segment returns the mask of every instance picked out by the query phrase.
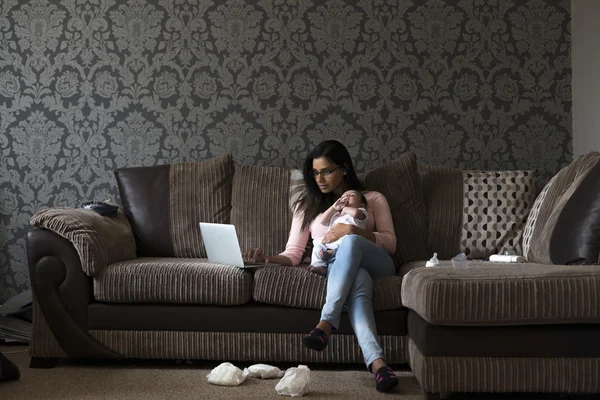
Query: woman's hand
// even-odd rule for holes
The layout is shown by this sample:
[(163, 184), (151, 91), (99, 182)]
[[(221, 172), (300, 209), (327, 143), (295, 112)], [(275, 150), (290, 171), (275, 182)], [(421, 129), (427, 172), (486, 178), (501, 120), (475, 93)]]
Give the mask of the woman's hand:
[(264, 253), (262, 249), (258, 248), (257, 248), (246, 251), (243, 255), (243, 257), (245, 261), (258, 262), (266, 262), (267, 258)]
[(270, 256), (266, 256), (261, 248), (256, 248), (247, 251), (243, 253), (243, 258), (245, 261), (258, 262), (263, 262), (283, 265), (290, 266), (292, 265), (292, 261), (287, 257), (282, 255)]
[(351, 234), (353, 225), (348, 224), (338, 223), (333, 226), (327, 233), (323, 238), (322, 243), (325, 244), (333, 242), (341, 238), (346, 235)]

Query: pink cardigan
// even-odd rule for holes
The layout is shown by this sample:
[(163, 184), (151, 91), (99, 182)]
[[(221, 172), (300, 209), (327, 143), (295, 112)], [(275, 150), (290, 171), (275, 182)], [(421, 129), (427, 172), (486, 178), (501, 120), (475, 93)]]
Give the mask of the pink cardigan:
[[(396, 247), (396, 238), (389, 206), (387, 200), (381, 193), (374, 191), (364, 193), (368, 203), (367, 208), (369, 215), (367, 229), (374, 232), (376, 239), (376, 244), (383, 248), (388, 254), (394, 254)], [(296, 213), (293, 219), (288, 241), (286, 247), (285, 251), (280, 254), (289, 258), (294, 265), (299, 265), (310, 235), (312, 235), (314, 245), (320, 244), (323, 238), (328, 231), (328, 227), (321, 224), (322, 214), (319, 214), (306, 230), (301, 230), (303, 215), (300, 213)]]

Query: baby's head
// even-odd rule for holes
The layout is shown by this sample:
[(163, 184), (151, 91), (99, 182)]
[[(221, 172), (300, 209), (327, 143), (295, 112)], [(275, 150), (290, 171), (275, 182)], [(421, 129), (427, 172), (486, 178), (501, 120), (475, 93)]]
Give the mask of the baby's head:
[(356, 190), (348, 190), (341, 195), (342, 199), (346, 199), (348, 207), (362, 208), (366, 208), (367, 202), (366, 198), (363, 194)]

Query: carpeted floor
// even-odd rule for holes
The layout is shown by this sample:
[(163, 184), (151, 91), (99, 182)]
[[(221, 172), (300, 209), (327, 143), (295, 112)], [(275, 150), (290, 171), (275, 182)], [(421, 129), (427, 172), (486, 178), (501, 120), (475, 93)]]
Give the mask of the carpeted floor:
[[(22, 346), (0, 346), (0, 350), (10, 359), (17, 364), (21, 372), (20, 381), (0, 384), (0, 400), (23, 399), (126, 399), (130, 400), (185, 399), (203, 400), (214, 399), (283, 399), (274, 389), (279, 379), (266, 380), (256, 379), (248, 379), (238, 387), (222, 387), (209, 384), (205, 376), (219, 363), (192, 363), (130, 361), (116, 362), (88, 362), (84, 363), (64, 362), (51, 369), (28, 369), (29, 357), (27, 352), (14, 353), (26, 349)], [(313, 399), (367, 399), (386, 398), (386, 396), (375, 391), (373, 376), (358, 365), (349, 371), (337, 370), (311, 370), (311, 393), (304, 396)], [(421, 400), (421, 391), (417, 382), (409, 371), (403, 371), (400, 377), (400, 389), (394, 394), (404, 400)], [(241, 368), (249, 365), (241, 363), (233, 363)], [(292, 365), (276, 365), (282, 370)]]
[[(217, 400), (222, 399), (283, 399), (273, 390), (279, 379), (268, 380), (248, 379), (238, 387), (222, 387), (209, 384), (205, 376), (219, 363), (191, 363), (130, 361), (116, 362), (63, 362), (53, 369), (30, 369), (26, 346), (0, 346), (0, 350), (20, 368), (22, 378), (17, 382), (0, 383), (0, 400), (23, 399), (87, 399), (91, 400), (110, 399), (146, 400), (171, 399)], [(376, 393), (373, 376), (359, 365), (345, 366), (319, 365), (308, 365), (311, 369), (311, 391), (303, 397), (314, 399), (370, 399), (397, 398), (403, 400), (422, 400), (422, 393), (418, 383), (409, 370), (399, 370), (400, 384), (396, 391), (390, 394)], [(568, 398), (564, 396), (533, 395), (450, 395), (449, 400), (470, 399), (502, 400), (511, 399), (551, 399), (555, 400)], [(597, 396), (581, 396), (572, 398), (591, 400)], [(275, 365), (283, 370), (293, 365)], [(249, 364), (233, 363), (242, 368)]]

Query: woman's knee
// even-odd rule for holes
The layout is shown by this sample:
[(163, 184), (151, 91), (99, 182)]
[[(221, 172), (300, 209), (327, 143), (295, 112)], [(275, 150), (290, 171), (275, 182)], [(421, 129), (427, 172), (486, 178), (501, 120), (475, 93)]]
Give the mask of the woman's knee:
[(342, 251), (355, 250), (360, 248), (362, 242), (368, 240), (363, 237), (359, 235), (355, 234), (351, 234), (345, 236), (339, 246), (338, 251)]

